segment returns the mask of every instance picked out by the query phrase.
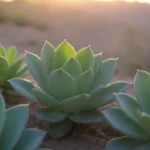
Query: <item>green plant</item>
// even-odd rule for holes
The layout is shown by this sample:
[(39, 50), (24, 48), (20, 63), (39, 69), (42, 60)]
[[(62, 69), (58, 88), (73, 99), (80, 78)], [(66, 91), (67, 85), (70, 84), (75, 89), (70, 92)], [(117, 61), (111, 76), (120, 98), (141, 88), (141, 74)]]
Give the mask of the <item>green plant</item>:
[(1, 94), (0, 95), (0, 149), (3, 150), (37, 150), (44, 136), (44, 132), (40, 130), (34, 129), (32, 128), (24, 129), (28, 119), (29, 113), (29, 109), (28, 105), (20, 105), (10, 108), (6, 110), (4, 100)]
[(24, 77), (26, 74), (28, 70), (27, 69), (27, 65), (23, 65), (24, 61), (24, 57), (23, 55), (19, 55), (18, 57), (16, 49), (17, 48), (13, 47), (10, 48), (6, 51), (1, 45), (0, 48), (0, 65), (1, 63), (0, 72), (0, 88), (3, 93), (8, 93), (12, 91), (12, 88), (8, 81), (10, 79), (16, 77)]
[(38, 107), (36, 111), (37, 117), (44, 120), (48, 120), (51, 124), (51, 133), (53, 137), (58, 138), (65, 136), (73, 128), (74, 122), (77, 123), (87, 124), (88, 123), (97, 123), (102, 121), (103, 117), (100, 111), (98, 111), (98, 108), (110, 103), (114, 100), (113, 92), (119, 92), (124, 91), (128, 88), (129, 84), (126, 82), (116, 82), (108, 85), (108, 82), (112, 79), (116, 66), (117, 59), (102, 60), (102, 54), (94, 55), (91, 47), (87, 47), (82, 49), (76, 53), (75, 49), (66, 41), (62, 42), (56, 50), (51, 44), (46, 41), (41, 54), (41, 58), (34, 54), (28, 52), (26, 57), (27, 63), (29, 70), (34, 78), (39, 84), (40, 88), (36, 87), (29, 81), (17, 78), (13, 79), (9, 81), (12, 86), (21, 94), (29, 99), (42, 105), (44, 107)]
[(114, 139), (109, 141), (106, 147), (106, 150), (149, 150), (150, 148), (150, 75), (148, 72), (142, 71), (138, 71), (134, 81), (134, 90), (136, 95), (136, 99), (132, 97), (129, 95), (121, 93), (117, 94), (116, 93), (116, 98), (117, 102), (120, 107), (121, 108), (111, 108), (103, 112), (106, 118), (110, 123), (115, 128), (123, 133), (127, 135), (127, 136), (119, 138)]

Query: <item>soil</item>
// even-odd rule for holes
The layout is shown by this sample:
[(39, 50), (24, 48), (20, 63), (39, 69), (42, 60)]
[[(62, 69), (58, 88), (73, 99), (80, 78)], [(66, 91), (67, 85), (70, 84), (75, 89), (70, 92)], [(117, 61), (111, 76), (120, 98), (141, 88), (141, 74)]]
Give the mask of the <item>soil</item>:
[(64, 138), (57, 140), (51, 138), (49, 130), (46, 124), (48, 123), (46, 122), (37, 120), (33, 112), (33, 103), (31, 106), (30, 118), (27, 127), (34, 127), (39, 128), (43, 130), (47, 131), (47, 135), (45, 137), (44, 141), (41, 146), (44, 147), (49, 148), (53, 150), (95, 150), (104, 150), (104, 148), (106, 144), (108, 141), (109, 140), (115, 137), (120, 136), (120, 133), (116, 131), (105, 121), (103, 123), (90, 125), (86, 125), (76, 124), (69, 135)]

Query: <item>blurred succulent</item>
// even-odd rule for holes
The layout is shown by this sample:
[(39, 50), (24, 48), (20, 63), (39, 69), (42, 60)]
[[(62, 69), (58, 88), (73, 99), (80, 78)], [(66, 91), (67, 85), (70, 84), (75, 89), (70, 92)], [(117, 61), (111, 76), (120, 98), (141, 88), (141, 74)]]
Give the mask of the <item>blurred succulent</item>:
[(123, 133), (127, 135), (127, 136), (119, 138), (114, 139), (109, 141), (106, 147), (106, 150), (150, 150), (150, 75), (148, 72), (142, 71), (138, 71), (134, 81), (134, 89), (136, 97), (136, 99), (132, 97), (129, 95), (121, 93), (117, 94), (116, 93), (116, 98), (117, 102), (120, 107), (121, 108), (111, 108), (103, 112), (105, 116), (112, 126)]
[(41, 150), (43, 149), (38, 149), (39, 146), (44, 136), (44, 132), (33, 128), (24, 129), (28, 119), (29, 113), (29, 109), (28, 105), (19, 105), (6, 110), (4, 100), (1, 94), (0, 95), (0, 150)]
[(36, 87), (29, 81), (17, 78), (10, 80), (10, 84), (19, 92), (24, 96), (31, 100), (40, 104), (44, 107), (42, 108), (38, 107), (36, 111), (37, 117), (44, 120), (48, 120), (51, 124), (51, 135), (56, 138), (59, 138), (67, 135), (72, 128), (75, 123), (79, 123), (84, 124), (101, 122), (103, 120), (103, 116), (98, 109), (100, 107), (110, 103), (114, 100), (114, 95), (111, 93), (118, 92), (124, 92), (128, 88), (129, 84), (126, 82), (116, 82), (108, 85), (108, 82), (112, 79), (116, 66), (117, 59), (112, 59), (102, 60), (102, 53), (94, 55), (91, 47), (87, 47), (80, 50), (76, 53), (75, 49), (66, 41), (61, 43), (56, 50), (51, 44), (46, 41), (42, 49), (41, 58), (34, 54), (28, 52), (26, 57), (27, 63), (29, 70), (36, 81), (37, 81), (40, 88)]
[(24, 77), (26, 75), (27, 71), (27, 65), (23, 65), (24, 60), (24, 56), (22, 55), (18, 56), (17, 53), (16, 48), (14, 47), (9, 48), (7, 51), (1, 46), (0, 47), (0, 66), (1, 64), (0, 71), (0, 88), (2, 92), (8, 93), (12, 88), (9, 83), (8, 80), (13, 78), (16, 77)]

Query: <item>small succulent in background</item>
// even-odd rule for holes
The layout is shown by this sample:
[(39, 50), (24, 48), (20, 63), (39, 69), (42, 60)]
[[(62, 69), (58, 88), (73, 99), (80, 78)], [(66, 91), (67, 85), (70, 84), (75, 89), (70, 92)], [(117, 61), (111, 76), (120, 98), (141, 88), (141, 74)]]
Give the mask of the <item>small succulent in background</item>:
[(0, 88), (3, 94), (4, 92), (5, 94), (9, 93), (13, 94), (13, 92), (15, 93), (13, 90), (12, 92), (12, 88), (8, 81), (8, 80), (13, 78), (16, 77), (24, 77), (26, 74), (28, 70), (26, 65), (22, 64), (24, 63), (24, 56), (22, 55), (18, 55), (17, 52), (16, 48), (14, 47), (9, 48), (7, 51), (1, 46), (0, 47), (0, 66), (1, 64), (0, 71)]
[(4, 100), (1, 94), (0, 95), (0, 150), (41, 150), (43, 149), (38, 149), (39, 145), (43, 138), (45, 133), (43, 131), (31, 128), (25, 129), (24, 129), (28, 119), (29, 113), (29, 109), (28, 105), (20, 105), (10, 108), (6, 110)]
[(27, 52), (26, 59), (29, 70), (36, 81), (37, 81), (40, 88), (34, 86), (30, 81), (17, 78), (10, 80), (10, 84), (20, 93), (32, 101), (41, 104), (42, 107), (38, 107), (36, 110), (37, 117), (43, 120), (48, 120), (51, 124), (51, 135), (56, 138), (59, 138), (67, 135), (72, 128), (75, 123), (87, 124), (94, 123), (98, 123), (103, 121), (103, 116), (98, 108), (110, 103), (116, 99), (112, 93), (116, 92), (124, 92), (128, 88), (129, 84), (126, 82), (117, 82), (108, 84), (112, 78), (116, 67), (117, 59), (112, 59), (102, 60), (102, 53), (94, 55), (91, 47), (87, 47), (82, 49), (77, 52), (75, 50), (67, 41), (62, 42), (56, 50), (51, 44), (46, 41), (43, 47), (41, 54), (41, 58), (36, 55), (32, 53)]
[(106, 147), (106, 150), (150, 150), (150, 75), (148, 72), (142, 71), (138, 71), (134, 81), (134, 89), (136, 97), (136, 99), (129, 95), (121, 93), (117, 94), (116, 93), (116, 98), (117, 102), (120, 107), (121, 108), (111, 108), (103, 112), (105, 116), (112, 126), (123, 133), (127, 135), (127, 136), (119, 138), (114, 139), (109, 141)]

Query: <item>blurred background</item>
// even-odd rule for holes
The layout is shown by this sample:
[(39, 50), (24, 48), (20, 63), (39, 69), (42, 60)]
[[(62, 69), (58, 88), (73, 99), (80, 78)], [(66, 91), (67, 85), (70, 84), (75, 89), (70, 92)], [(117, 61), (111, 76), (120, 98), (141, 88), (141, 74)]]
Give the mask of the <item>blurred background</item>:
[[(122, 79), (131, 78), (135, 75), (137, 68), (150, 71), (150, 65), (149, 61), (150, 57), (150, 5), (148, 4), (149, 0), (142, 0), (138, 2), (132, 2), (132, 0), (122, 1), (102, 0), (97, 1), (95, 0), (15, 0), (13, 1), (8, 0), (4, 1), (0, 1), (0, 42), (5, 48), (15, 45), (20, 52), (29, 51), (39, 54), (46, 38), (47, 40), (56, 46), (65, 39), (67, 39), (78, 50), (83, 47), (91, 45), (95, 53), (103, 52), (104, 58), (115, 57), (119, 57), (118, 66), (116, 74), (116, 77)], [(126, 2), (130, 1), (130, 3)]]

